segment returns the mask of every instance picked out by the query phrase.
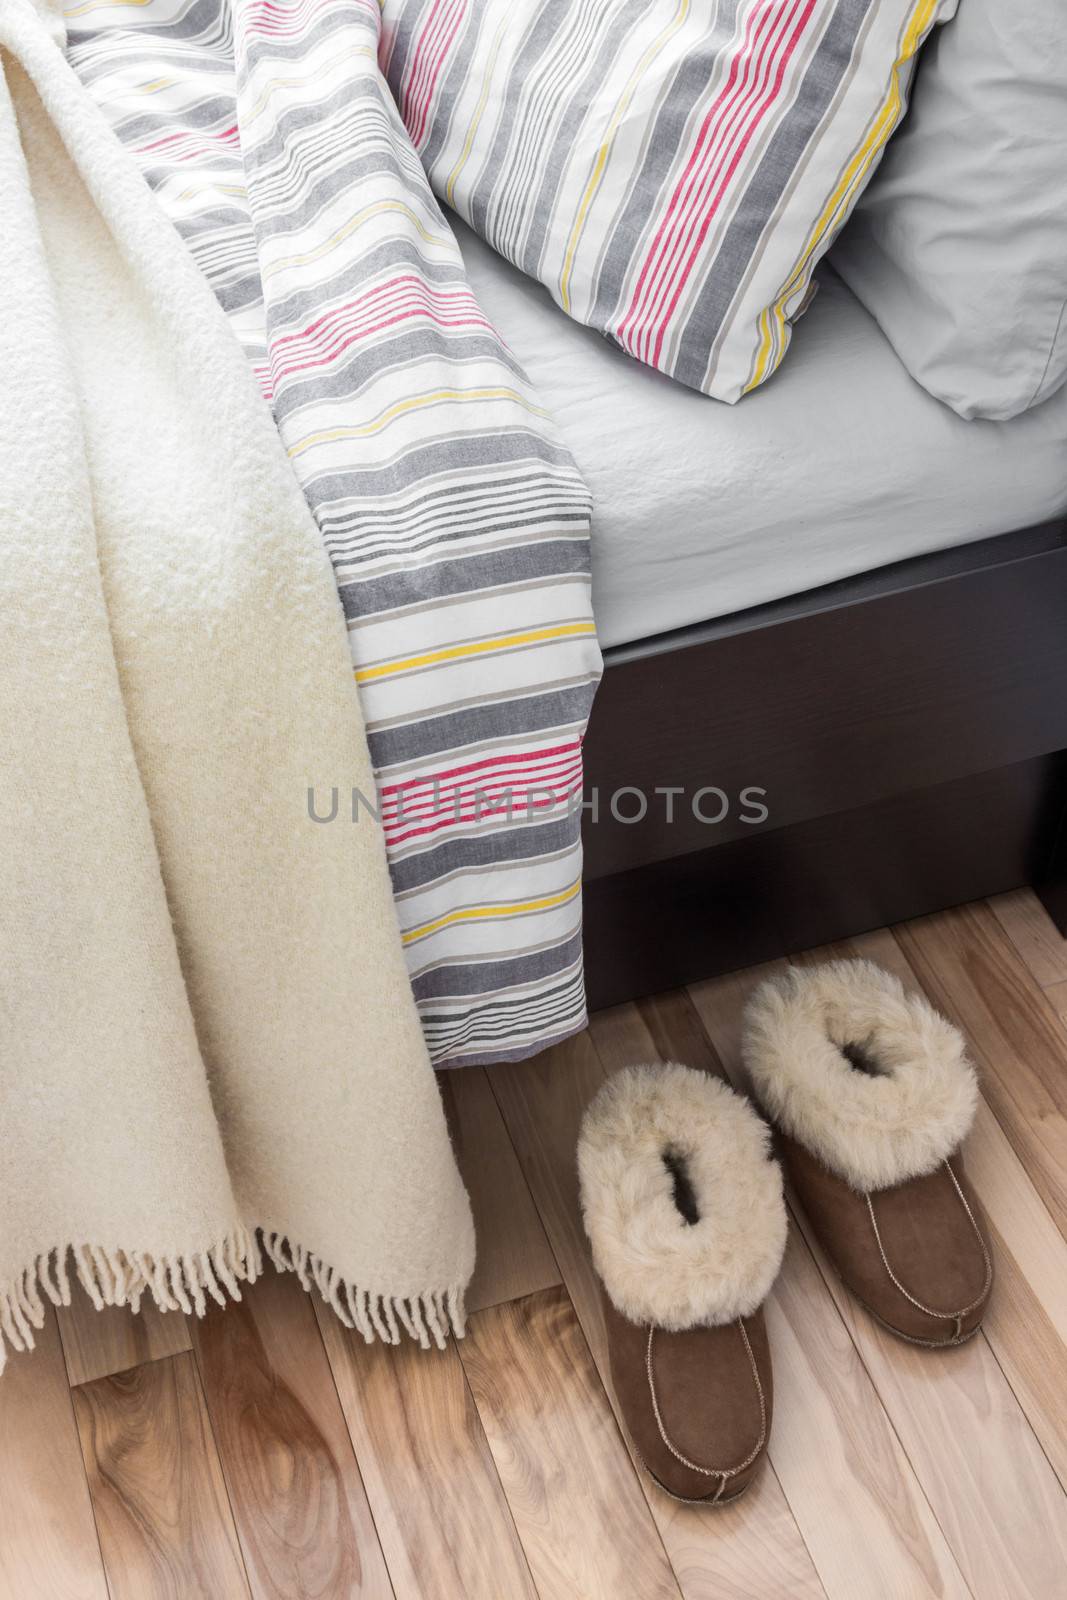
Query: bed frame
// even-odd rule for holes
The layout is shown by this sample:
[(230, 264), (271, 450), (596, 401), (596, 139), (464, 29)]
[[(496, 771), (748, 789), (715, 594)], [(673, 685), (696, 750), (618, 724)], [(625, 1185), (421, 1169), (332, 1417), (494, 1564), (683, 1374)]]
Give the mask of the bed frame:
[[(1035, 884), (1061, 931), (1067, 934), (1067, 519), (901, 563), (764, 606), (609, 650), (585, 746), (586, 797), (599, 796), (599, 817), (585, 813), (585, 945), (590, 1006), (608, 1005), (1028, 883)], [(693, 812), (693, 797), (714, 785), (730, 803), (722, 821), (701, 821)], [(719, 796), (705, 793), (696, 803), (705, 818), (724, 810)], [(668, 822), (666, 787), (681, 789)]]

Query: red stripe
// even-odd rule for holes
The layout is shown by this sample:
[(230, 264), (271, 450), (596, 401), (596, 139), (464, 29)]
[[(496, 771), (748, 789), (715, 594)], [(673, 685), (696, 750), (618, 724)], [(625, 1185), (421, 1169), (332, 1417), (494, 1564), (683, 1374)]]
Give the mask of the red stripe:
[(446, 825), (468, 820), (483, 808), (483, 803), (505, 800), (510, 792), (513, 810), (524, 811), (528, 796), (546, 791), (563, 791), (575, 781), (580, 781), (582, 768), (580, 757), (557, 767), (540, 770), (518, 783), (506, 780), (482, 782), (465, 787), (442, 788), (439, 796), (428, 795), (414, 800), (405, 797), (403, 805), (381, 805), (380, 812), (383, 827), (387, 830), (417, 822), (439, 818)]
[[(448, 23), (453, 15), (450, 7), (454, 0), (443, 0), (443, 5), (431, 16), (424, 32), (419, 39), (419, 52), (413, 64), (410, 81), (410, 118), (422, 117), (422, 123), (426, 123), (427, 85), (431, 77), (437, 77), (437, 68), (440, 61), (440, 42), (448, 37)], [(414, 138), (410, 141), (418, 147)], [(411, 132), (411, 121), (407, 129)]]
[(785, 34), (784, 5), (760, 41), (759, 49), (742, 69), (742, 82), (735, 94), (728, 114), (720, 119), (705, 153), (705, 158), (689, 184), (683, 208), (676, 220), (660, 263), (651, 298), (647, 297), (642, 330), (642, 353), (644, 359), (650, 359), (650, 346), (659, 310), (677, 279), (677, 263), (690, 239), (709, 189), (720, 173), (734, 141), (741, 140), (740, 151), (744, 150), (758, 120), (753, 114), (753, 102), (758, 103), (766, 84), (770, 60)]
[(740, 81), (727, 112), (717, 120), (704, 154), (704, 160), (694, 171), (660, 263), (650, 299), (646, 296), (643, 330), (643, 359), (649, 359), (649, 345), (658, 311), (676, 279), (676, 264), (690, 238), (700, 213), (700, 207), (722, 168), (734, 140), (742, 138), (742, 152), (758, 120), (753, 114), (765, 89), (775, 52), (785, 35), (792, 15), (786, 16), (787, 7), (792, 5), (795, 11), (798, 0), (784, 0), (779, 11), (773, 14), (756, 50), (744, 61)]
[[(380, 312), (390, 294), (397, 302), (392, 308), (396, 315), (371, 321), (374, 311), (368, 308), (361, 315), (356, 312), (357, 302), (351, 302), (331, 312), (307, 328), (278, 338), (272, 345), (272, 369), (277, 380), (295, 373), (328, 366), (353, 345), (388, 328), (414, 318), (423, 318), (442, 328), (490, 328), (488, 321), (480, 315), (472, 294), (463, 290), (453, 294), (433, 296), (424, 293), (416, 280), (411, 280), (416, 286), (415, 290), (390, 287), (375, 294), (381, 303), (376, 309)], [(292, 356), (300, 355), (302, 346), (308, 353), (307, 359), (282, 362), (277, 353), (279, 346), (292, 346)], [(434, 297), (447, 309), (465, 309), (467, 314), (449, 318), (439, 314), (430, 303)], [(316, 333), (328, 333), (331, 339), (316, 339)], [(408, 294), (408, 305), (396, 297)]]
[[(444, 770), (435, 775), (440, 782), (503, 763), (527, 763), (581, 749), (582, 741), (578, 739), (558, 746), (543, 748), (524, 754), (512, 753), (491, 757), (458, 767)], [(395, 793), (407, 787), (409, 783), (401, 783), (380, 786), (380, 795)], [(429, 786), (433, 779), (414, 779), (409, 781), (413, 788), (420, 784)]]
[[(431, 300), (435, 298), (443, 300), (449, 298), (444, 291), (435, 291), (414, 274), (406, 274), (377, 285), (362, 296), (358, 296), (328, 310), (316, 320), (302, 328), (277, 337), (275, 346), (282, 347), (309, 339), (355, 309), (411, 286)], [(453, 298), (462, 298), (477, 306), (469, 289), (461, 288)]]
[[(795, 14), (799, 0), (782, 0), (753, 8), (747, 23), (745, 36), (733, 56), (726, 82), (705, 116), (684, 172), (678, 181), (641, 272), (621, 331), (631, 328), (640, 315), (642, 323), (625, 342), (632, 353), (648, 361), (656, 309), (677, 275), (671, 270), (696, 225), (697, 208), (721, 170), (725, 146), (743, 130), (743, 138), (733, 157), (733, 171), (772, 98), (761, 107), (757, 105), (766, 88), (762, 80), (768, 55), (773, 56)], [(787, 61), (799, 32), (788, 45)], [(814, 0), (808, 0), (809, 14)]]
[(472, 793), (477, 789), (524, 786), (530, 787), (552, 774), (570, 770), (581, 757), (573, 752), (554, 762), (545, 762), (535, 767), (513, 768), (507, 761), (491, 772), (473, 775), (456, 782), (449, 783), (439, 779), (436, 786), (423, 782), (395, 789), (387, 798), (380, 795), (383, 809), (410, 809), (413, 804), (440, 803), (445, 795)]
[[(282, 39), (300, 37), (304, 35), (316, 13), (336, 9), (336, 0), (306, 0), (305, 4), (293, 8), (270, 4), (268, 0), (257, 0), (247, 6), (248, 20), (246, 26), (248, 34), (266, 38)], [(380, 21), (380, 10), (375, 0), (347, 0), (348, 5), (355, 4)]]
[[(391, 833), (384, 829), (386, 842), (391, 847), (408, 842), (414, 839), (432, 836), (441, 832), (445, 827), (456, 827), (454, 820), (450, 819), (430, 826), (414, 829), (402, 834)], [(556, 808), (582, 792), (580, 782), (567, 791), (558, 793), (554, 799), (545, 798), (544, 803), (534, 803), (531, 809), (537, 811)], [(488, 812), (476, 820), (483, 821), (492, 813)], [(523, 808), (522, 816), (526, 816), (526, 809)], [(463, 818), (465, 822), (474, 818)]]
[(434, 4), (418, 37), (402, 90), (402, 103), (400, 107), (404, 121), (410, 132), (412, 114), (419, 106), (419, 96), (426, 69), (426, 58), (432, 49), (441, 24), (442, 15), (446, 15), (450, 0), (434, 0)]
[(646, 355), (649, 326), (665, 287), (665, 276), (677, 254), (679, 237), (694, 209), (694, 198), (703, 193), (709, 166), (714, 170), (723, 148), (747, 111), (754, 89), (759, 85), (768, 48), (776, 42), (776, 30), (781, 25), (785, 6), (796, 0), (784, 0), (776, 12), (769, 1), (763, 10), (752, 12), (757, 24), (733, 59), (732, 66), (739, 68), (736, 82), (727, 85), (718, 108), (713, 108), (711, 120), (702, 125), (698, 146), (676, 191), (677, 203), (676, 213), (661, 243), (659, 259), (645, 295), (643, 323), (639, 337), (646, 341), (641, 355)]
[(444, 38), (430, 69), (427, 86), (424, 93), (417, 126), (409, 129), (412, 142), (418, 150), (424, 134), (430, 105), (443, 62), (462, 22), (465, 9), (465, 0), (461, 0), (456, 8), (455, 19), (450, 30)]
[(806, 0), (805, 8), (778, 63), (772, 87), (737, 148), (704, 212), (680, 274), (676, 274), (674, 291), (661, 315), (651, 359), (651, 365), (658, 365), (667, 329), (715, 214), (750, 141), (769, 109), (779, 96), (787, 67), (814, 9), (814, 0)]
[[(620, 337), (625, 335), (641, 306), (647, 281), (657, 266), (664, 238), (674, 219), (674, 213), (688, 198), (683, 192), (703, 153), (703, 145), (711, 125), (733, 93), (741, 62), (750, 56), (753, 42), (769, 13), (769, 9), (756, 6), (750, 12), (746, 22), (746, 31), (739, 49), (734, 52), (725, 83), (704, 118), (685, 169), (677, 182), (650, 249), (644, 260), (629, 308), (619, 327)], [(633, 345), (628, 342), (627, 347), (634, 353)]]
[(447, 813), (451, 817), (476, 804), (480, 795), (488, 799), (511, 792), (514, 805), (521, 805), (523, 796), (540, 789), (558, 787), (581, 773), (580, 757), (568, 762), (540, 769), (517, 783), (505, 778), (449, 787), (442, 786), (439, 793), (412, 798), (406, 794), (401, 801), (381, 805), (382, 824), (408, 821)]
[(206, 149), (210, 149), (213, 143), (239, 143), (237, 125), (217, 132), (199, 130), (195, 135), (184, 131), (168, 135), (161, 139), (148, 144), (135, 146), (139, 153), (147, 154), (161, 150), (174, 145), (185, 145), (190, 147), (188, 155), (179, 157), (174, 151), (170, 152), (172, 159), (189, 159)]
[(473, 323), (468, 319), (446, 319), (436, 316), (424, 307), (416, 307), (411, 310), (372, 325), (355, 334), (331, 354), (298, 363), (292, 363), (276, 368), (276, 377), (280, 380), (291, 375), (327, 366), (348, 348), (377, 333), (404, 322), (420, 317), (442, 328), (470, 328), (475, 326), (488, 327), (486, 322)]

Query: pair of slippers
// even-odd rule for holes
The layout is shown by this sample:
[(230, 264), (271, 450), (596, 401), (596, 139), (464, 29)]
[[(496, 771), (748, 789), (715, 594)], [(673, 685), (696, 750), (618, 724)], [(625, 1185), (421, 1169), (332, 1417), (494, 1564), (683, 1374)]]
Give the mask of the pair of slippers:
[(782, 1166), (827, 1256), (847, 1287), (878, 1321), (905, 1340), (932, 1348), (957, 1347), (978, 1332), (994, 1281), (991, 1253), (958, 1153), (974, 1115), (978, 1085), (959, 1032), (921, 997), (906, 994), (895, 977), (870, 963), (854, 961), (796, 970), (762, 984), (745, 1010), (743, 1053), (754, 1095), (773, 1128), (782, 1164), (773, 1155), (771, 1129), (748, 1101), (718, 1079), (678, 1064), (629, 1067), (607, 1082), (586, 1111), (578, 1146), (582, 1210), (602, 1288), (613, 1381), (619, 1405), (643, 1465), (666, 1492), (681, 1500), (722, 1505), (738, 1498), (753, 1480), (766, 1453), (772, 1414), (771, 1360), (762, 1306), (780, 1268), (787, 1231)]

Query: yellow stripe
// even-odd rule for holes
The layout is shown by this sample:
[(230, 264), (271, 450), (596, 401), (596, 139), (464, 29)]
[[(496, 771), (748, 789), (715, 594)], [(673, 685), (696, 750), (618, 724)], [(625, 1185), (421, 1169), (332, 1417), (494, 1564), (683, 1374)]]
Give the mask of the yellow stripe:
[(399, 201), (380, 201), (367, 206), (328, 240), (314, 250), (278, 260), (263, 272), (262, 277), (267, 278), (290, 267), (307, 264), (327, 254), (337, 245), (358, 229), (366, 218), (380, 212), (397, 211), (407, 216), (423, 239), (432, 244), (446, 248), (452, 246), (452, 241), (444, 236), (434, 236), (427, 231), (413, 209)]
[[(301, 76), (279, 77), (269, 80), (263, 87), (259, 98), (245, 119), (248, 124), (252, 123), (259, 115), (271, 94), (278, 88), (302, 88), (310, 84), (319, 83), (324, 75), (323, 70), (319, 69), (313, 73), (305, 74)], [(330, 70), (350, 60), (362, 57), (372, 57), (376, 59), (376, 51), (364, 46), (349, 50), (341, 56), (332, 58), (329, 64)]]
[(453, 646), (398, 661), (356, 670), (355, 675), (357, 683), (372, 681), (388, 676), (450, 661), (476, 657), (488, 653), (558, 638), (593, 635), (596, 625), (590, 621), (541, 629)]
[[(903, 108), (902, 69), (916, 52), (931, 24), (939, 0), (920, 0), (905, 29), (900, 53), (893, 65), (888, 94), (867, 137), (848, 165), (815, 225), (801, 255), (783, 289), (773, 304), (762, 312), (759, 321), (761, 335), (754, 375), (744, 389), (745, 394), (758, 386), (780, 362), (785, 350), (785, 305), (792, 296), (803, 276), (813, 253), (840, 210), (845, 207), (899, 120)], [(772, 349), (776, 352), (774, 362), (768, 367)]]
[(673, 33), (681, 27), (689, 10), (690, 0), (682, 0), (673, 20), (657, 39), (651, 42), (640, 61), (633, 70), (608, 126), (604, 141), (598, 152), (568, 240), (560, 283), (561, 306), (566, 312), (571, 310), (569, 288), (574, 258), (587, 215), (601, 180), (619, 124), (624, 116), (637, 85), (655, 56), (664, 46)]
[(544, 418), (550, 415), (542, 408), (534, 405), (518, 392), (505, 386), (491, 388), (473, 389), (443, 389), (395, 403), (371, 422), (360, 426), (342, 427), (317, 431), (288, 448), (289, 458), (295, 458), (317, 444), (345, 439), (370, 436), (381, 431), (399, 416), (444, 401), (492, 400), (501, 399), (514, 401), (532, 414)]
[(455, 184), (469, 157), (476, 133), (488, 99), (491, 78), (502, 37), (511, 19), (506, 13), (500, 24), (492, 46), (484, 77), (482, 92), (468, 131), (463, 150), (446, 183), (446, 196), (449, 204), (453, 204), (453, 193)]
[(247, 189), (242, 185), (224, 185), (214, 183), (210, 178), (206, 178), (203, 182), (180, 192), (176, 197), (179, 202), (189, 201), (199, 193), (207, 190), (218, 194), (236, 196), (242, 199), (247, 199)]
[(66, 19), (80, 17), (98, 9), (119, 9), (124, 6), (147, 6), (153, 0), (87, 0), (87, 3), (77, 6), (65, 6), (63, 14)]
[(402, 943), (406, 945), (450, 925), (460, 922), (510, 917), (533, 911), (552, 909), (573, 900), (580, 891), (580, 879), (562, 893), (533, 900), (508, 905), (467, 908), (452, 912), (434, 921), (408, 931), (402, 935)]

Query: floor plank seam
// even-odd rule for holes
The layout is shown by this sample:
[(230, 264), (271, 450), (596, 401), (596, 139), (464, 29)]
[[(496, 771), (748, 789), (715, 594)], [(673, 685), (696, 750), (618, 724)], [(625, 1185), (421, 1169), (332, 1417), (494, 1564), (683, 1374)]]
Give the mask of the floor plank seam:
[(790, 1196), (789, 1209), (792, 1224), (800, 1236), (864, 1373), (886, 1424), (909, 1468), (914, 1485), (923, 1498), (933, 1522), (940, 1532), (962, 1584), (974, 1600), (974, 1592), (962, 1568), (959, 1555), (932, 1502), (916, 1463), (913, 1459), (898, 1428), (891, 1411), (879, 1389), (876, 1377), (869, 1365), (836, 1298), (817, 1257), (797, 1219), (797, 1206)]
[[(91, 1384), (116, 1378), (151, 1367), (172, 1359), (176, 1352), (169, 1352), (154, 1356), (149, 1356), (128, 1366), (118, 1368), (75, 1382), (69, 1380), (69, 1368), (68, 1373), (69, 1388), (73, 1392), (87, 1387)], [(176, 1353), (193, 1353), (189, 1351)]]
[[(198, 1351), (194, 1342), (191, 1352), (196, 1378), (200, 1391), (211, 1442), (217, 1459), (230, 1515), (249, 1598), (251, 1600), (255, 1592), (253, 1586), (240, 1525), (235, 1505), (225, 1458), (221, 1449)], [(142, 1363), (147, 1366), (154, 1363)]]
[[(492, 1463), (503, 1504), (506, 1508), (509, 1522), (522, 1557), (533, 1592), (540, 1597), (541, 1591), (535, 1579), (530, 1560), (502, 1479), (485, 1429), (461, 1349), (462, 1340), (457, 1340), (453, 1334), (450, 1339), (456, 1351), (465, 1388), (486, 1449), (487, 1456)], [(530, 1296), (521, 1296), (520, 1300)]]
[(355, 1440), (353, 1439), (347, 1416), (338, 1385), (337, 1378), (312, 1300), (312, 1324), (314, 1328), (314, 1336), (323, 1355), (330, 1378), (331, 1389), (337, 1402), (339, 1415), (343, 1424), (372, 1525), (384, 1568), (388, 1577), (393, 1600), (396, 1600), (396, 1586), (389, 1565), (374, 1509), (366, 1487), (366, 1483)]
[[(73, 1392), (68, 1382), (68, 1400), (73, 1431), (82, 1465), (86, 1491), (96, 1542), (101, 1574), (110, 1600), (114, 1600), (114, 1593), (104, 1556), (96, 1505), (92, 1492), (88, 1469), (81, 1443), (81, 1436), (73, 1401)], [(64, 1362), (64, 1371), (66, 1372), (66, 1356), (57, 1319), (56, 1327)], [(54, 1308), (49, 1314), (55, 1317)]]
[[(774, 1475), (784, 1502), (790, 1513), (800, 1541), (807, 1554), (825, 1600), (829, 1600), (829, 1592), (824, 1578), (817, 1565), (813, 1551), (779, 1474), (772, 1460), (768, 1459), (765, 1469)], [(729, 1081), (726, 1069), (708, 1032), (688, 985), (681, 992), (684, 996), (688, 1012), (704, 1042), (711, 1057), (718, 1065), (724, 1079)], [(795, 1216), (791, 1211), (792, 1226), (797, 1227)]]
[(1067, 1499), (1067, 1477), (1060, 1472), (1048, 1452), (1034, 1424), (1027, 1406), (1018, 1391), (998, 1352), (996, 1345), (983, 1328), (981, 1335), (985, 1338), (992, 1357), (1001, 1373), (1008, 1388), (1012, 1395), (1041, 1454), (1048, 1464), (1049, 1468), (1066, 1501)]
[(829, 1600), (829, 1591), (816, 1562), (814, 1554), (798, 1517), (779, 1474), (772, 1461), (768, 1459), (765, 1469), (773, 1474), (782, 1496), (783, 1501), (788, 1508), (799, 1538), (807, 1554), (825, 1600)]

